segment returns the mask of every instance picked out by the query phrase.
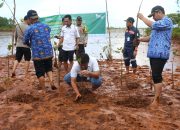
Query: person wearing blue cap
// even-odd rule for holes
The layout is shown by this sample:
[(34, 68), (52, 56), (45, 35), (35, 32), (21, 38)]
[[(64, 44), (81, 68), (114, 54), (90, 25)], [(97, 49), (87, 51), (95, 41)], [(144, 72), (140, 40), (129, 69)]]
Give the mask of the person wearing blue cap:
[(24, 16), (24, 18), (23, 22), (18, 25), (16, 25), (15, 34), (15, 40), (16, 50), (16, 54), (14, 63), (12, 73), (12, 77), (15, 77), (16, 75), (15, 70), (16, 70), (18, 65), (22, 59), (23, 55), (24, 56), (25, 64), (26, 64), (25, 69), (25, 78), (28, 74), (29, 65), (31, 58), (31, 51), (29, 47), (29, 46), (23, 44), (23, 39), (25, 30), (29, 27), (28, 26), (30, 23), (27, 17), (28, 16)]
[(173, 25), (172, 20), (166, 16), (165, 15), (165, 11), (163, 7), (158, 5), (152, 8), (151, 13), (148, 17), (153, 17), (154, 21), (149, 20), (148, 18), (144, 17), (144, 15), (140, 13), (137, 14), (137, 17), (142, 20), (145, 24), (151, 28), (151, 35), (146, 37), (143, 37), (139, 38), (139, 41), (145, 42), (149, 42), (148, 51), (147, 56), (148, 56), (150, 60), (150, 64), (152, 72), (152, 78), (154, 83), (155, 91), (155, 96), (153, 101), (151, 105), (151, 107), (157, 107), (159, 104), (160, 97), (163, 85), (162, 80), (163, 82), (162, 73), (164, 66), (169, 58), (170, 54), (171, 42), (172, 33)]
[(126, 24), (127, 28), (125, 32), (125, 39), (123, 51), (123, 55), (126, 68), (126, 72), (129, 73), (129, 67), (131, 62), (132, 66), (134, 75), (136, 72), (137, 65), (136, 60), (137, 50), (139, 43), (136, 42), (135, 44), (135, 39), (138, 38), (139, 38), (139, 30), (134, 27), (133, 24), (135, 22), (134, 18), (130, 17), (128, 19), (127, 17)]
[(24, 44), (26, 44), (30, 46), (32, 50), (32, 60), (33, 60), (37, 78), (38, 78), (39, 82), (39, 87), (40, 89), (45, 88), (45, 75), (46, 73), (50, 81), (51, 89), (55, 90), (56, 88), (53, 82), (52, 73), (52, 66), (53, 50), (50, 37), (50, 32), (51, 30), (49, 26), (38, 21), (39, 17), (36, 11), (34, 10), (30, 10), (27, 12), (27, 16), (30, 21), (31, 25), (25, 32), (24, 39)]

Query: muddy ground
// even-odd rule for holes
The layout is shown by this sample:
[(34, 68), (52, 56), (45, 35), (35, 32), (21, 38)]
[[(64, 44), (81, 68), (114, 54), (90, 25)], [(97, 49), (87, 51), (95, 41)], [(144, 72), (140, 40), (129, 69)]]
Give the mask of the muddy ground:
[[(7, 58), (0, 58), (0, 130), (176, 130), (180, 129), (180, 67), (177, 67), (174, 74), (174, 88), (173, 85), (171, 71), (169, 68), (163, 72), (165, 88), (164, 86), (159, 109), (151, 109), (148, 107), (152, 100), (155, 92), (152, 89), (152, 85), (150, 75), (150, 71), (148, 66), (138, 66), (138, 75), (133, 75), (131, 70), (130, 74), (125, 74), (124, 67), (121, 75), (121, 60), (113, 60), (112, 62), (106, 61), (99, 61), (103, 79), (103, 84), (97, 91), (93, 92), (90, 91), (91, 86), (87, 83), (78, 84), (83, 97), (82, 99), (77, 102), (74, 101), (75, 95), (72, 91), (68, 91), (68, 86), (63, 81), (64, 71), (61, 71), (61, 79), (60, 86), (57, 91), (43, 91), (37, 89), (38, 82), (34, 71), (33, 64), (31, 63), (28, 77), (24, 79), (24, 68), (23, 66), (24, 62), (20, 63), (15, 78), (8, 78), (8, 69)], [(57, 87), (57, 69), (54, 67), (54, 80)], [(10, 58), (10, 73), (12, 70), (13, 59)], [(47, 90), (49, 86), (48, 79), (46, 79)]]

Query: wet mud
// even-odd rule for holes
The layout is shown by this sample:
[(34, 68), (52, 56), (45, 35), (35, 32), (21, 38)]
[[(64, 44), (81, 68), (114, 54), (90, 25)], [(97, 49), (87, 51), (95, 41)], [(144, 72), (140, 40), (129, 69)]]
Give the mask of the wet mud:
[[(147, 66), (138, 66), (138, 73), (134, 75), (131, 68), (129, 74), (126, 74), (124, 65), (120, 70), (121, 60), (105, 61), (100, 61), (99, 63), (103, 80), (102, 86), (95, 91), (91, 91), (91, 84), (87, 83), (78, 84), (81, 95), (82, 93), (82, 98), (75, 102), (75, 94), (63, 80), (65, 73), (62, 66), (60, 73), (60, 86), (57, 85), (57, 69), (54, 68), (53, 74), (55, 85), (59, 89), (47, 91), (51, 87), (46, 76), (46, 88), (42, 90), (37, 90), (38, 83), (32, 62), (31, 61), (28, 78), (24, 76), (24, 61), (21, 62), (17, 70), (15, 78), (8, 77), (7, 58), (1, 58), (0, 67), (0, 130), (176, 130), (180, 129), (180, 76), (179, 69), (174, 70), (174, 82), (172, 78), (171, 70), (165, 70), (163, 73), (165, 87), (163, 88), (163, 92), (160, 98), (160, 106), (156, 109), (150, 109), (149, 106), (153, 99), (154, 93), (153, 86), (150, 74), (150, 68)], [(13, 56), (10, 59), (10, 67), (9, 72), (12, 72), (13, 60)]]

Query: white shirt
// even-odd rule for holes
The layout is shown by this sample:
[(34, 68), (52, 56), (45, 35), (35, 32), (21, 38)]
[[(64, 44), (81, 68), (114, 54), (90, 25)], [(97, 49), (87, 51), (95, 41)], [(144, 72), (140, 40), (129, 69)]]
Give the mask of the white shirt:
[[(91, 72), (95, 72), (100, 70), (99, 69), (98, 63), (96, 59), (92, 57), (88, 57), (91, 59), (89, 59), (88, 68), (87, 70)], [(77, 74), (81, 71), (79, 63), (76, 61), (75, 61), (73, 65), (70, 74), (71, 72), (71, 77), (75, 77), (73, 78), (77, 77)]]
[(28, 26), (26, 23), (23, 22), (18, 25), (16, 25), (15, 38), (17, 40), (16, 47), (21, 47), (30, 48), (28, 46), (23, 43), (23, 39), (25, 30), (29, 27)]
[(76, 41), (77, 40), (75, 39), (80, 37), (77, 27), (74, 25), (72, 23), (70, 27), (67, 27), (66, 25), (62, 27), (61, 36), (62, 37), (64, 38), (63, 42), (63, 46), (62, 49), (66, 51), (70, 51), (75, 50)]

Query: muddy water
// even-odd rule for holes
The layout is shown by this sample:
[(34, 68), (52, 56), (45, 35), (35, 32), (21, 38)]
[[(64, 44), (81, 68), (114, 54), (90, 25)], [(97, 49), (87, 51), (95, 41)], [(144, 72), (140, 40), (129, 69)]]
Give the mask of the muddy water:
[[(103, 48), (108, 45), (108, 35), (106, 34), (101, 34), (95, 35), (97, 34), (90, 34), (88, 38), (88, 44), (86, 48), (86, 52), (92, 56), (96, 57), (98, 59), (106, 59), (106, 52), (103, 52)], [(117, 48), (123, 47), (124, 43), (124, 29), (116, 29), (111, 31), (111, 36), (112, 50), (112, 54), (114, 59), (118, 59), (122, 58), (122, 53), (120, 53), (114, 52), (118, 50)], [(146, 43), (141, 43), (139, 46), (137, 57), (137, 64), (141, 66), (142, 65), (148, 65), (149, 67), (149, 60), (147, 57), (147, 52), (148, 44)], [(8, 53), (7, 46), (11, 41), (11, 33), (4, 32), (0, 32), (0, 56), (6, 56)], [(172, 68), (172, 64), (173, 50), (175, 49), (172, 49), (171, 54), (172, 52), (170, 59), (167, 64), (166, 63), (165, 69), (170, 69)], [(180, 65), (180, 57), (175, 57), (175, 58), (174, 68), (175, 70), (179, 63)], [(140, 30), (142, 36), (143, 34), (144, 36), (144, 30)], [(57, 40), (55, 39), (54, 39), (55, 41)], [(175, 46), (174, 48), (176, 48)], [(101, 55), (102, 53), (102, 57)], [(53, 43), (53, 40), (52, 41)]]

